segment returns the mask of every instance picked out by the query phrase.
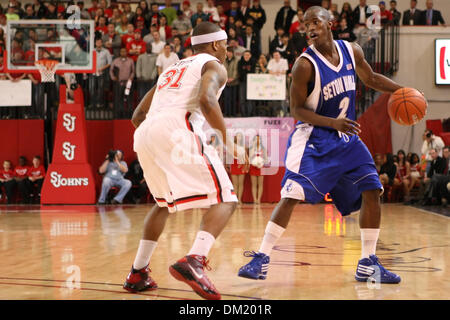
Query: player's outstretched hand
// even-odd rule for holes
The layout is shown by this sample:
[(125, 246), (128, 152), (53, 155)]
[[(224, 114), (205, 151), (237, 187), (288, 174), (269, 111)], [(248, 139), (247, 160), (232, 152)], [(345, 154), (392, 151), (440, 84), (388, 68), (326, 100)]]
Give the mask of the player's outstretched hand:
[(351, 136), (355, 135), (359, 135), (361, 133), (360, 124), (355, 121), (352, 120), (347, 118), (340, 118), (338, 119), (334, 119), (333, 124), (332, 122), (332, 127), (338, 131), (346, 134)]

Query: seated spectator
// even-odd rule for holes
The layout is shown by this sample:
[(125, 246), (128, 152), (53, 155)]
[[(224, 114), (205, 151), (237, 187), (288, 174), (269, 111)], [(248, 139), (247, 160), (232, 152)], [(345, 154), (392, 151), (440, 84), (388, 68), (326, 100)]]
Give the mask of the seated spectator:
[(131, 182), (136, 188), (131, 189), (132, 197), (134, 203), (138, 204), (142, 202), (143, 198), (147, 192), (147, 185), (145, 179), (143, 175), (143, 171), (137, 158), (136, 160), (131, 163), (128, 173), (128, 178)]
[(124, 13), (121, 17), (120, 25), (119, 23), (115, 28), (115, 30), (119, 36), (123, 36), (124, 35), (128, 32), (128, 28), (129, 22), (127, 17)]
[(139, 100), (141, 100), (147, 92), (151, 89), (155, 82), (157, 78), (158, 74), (156, 64), (156, 62), (158, 55), (152, 52), (152, 44), (147, 42), (146, 47), (146, 53), (141, 54), (138, 58), (136, 66), (136, 74), (137, 78), (138, 94)]
[(21, 195), (22, 200), (22, 204), (26, 204), (30, 203), (30, 192), (28, 180), (28, 176), (29, 174), (30, 168), (27, 164), (26, 158), (22, 155), (19, 159), (19, 163), (14, 169), (15, 175), (15, 179), (17, 183), (19, 191)]
[(408, 190), (410, 182), (410, 163), (406, 160), (406, 156), (404, 151), (400, 149), (397, 153), (398, 160), (397, 167), (397, 177), (402, 184), (403, 186), (403, 196), (405, 196), (408, 194)]
[[(17, 184), (15, 178), (15, 173), (13, 169), (12, 170), (12, 165), (11, 161), (7, 160), (6, 159), (3, 163), (3, 168), (0, 172), (0, 187), (4, 187), (7, 201), (7, 205), (13, 203), (13, 200), (14, 192), (16, 188)], [(1, 191), (0, 189), (0, 193), (1, 195)]]
[[(421, 205), (427, 205), (438, 204), (437, 200), (436, 188), (438, 183), (441, 179), (448, 163), (448, 155), (449, 157), (448, 149), (446, 149), (447, 159), (445, 159), (438, 154), (437, 150), (433, 148), (430, 151), (430, 153), (432, 160), (429, 168), (424, 179), (424, 183), (423, 187), (424, 189), (424, 193)], [(447, 176), (448, 174), (448, 167), (447, 169)]]
[(32, 161), (32, 165), (29, 172), (28, 178), (28, 182), (31, 193), (29, 197), (34, 198), (35, 202), (39, 203), (40, 201), (41, 191), (45, 176), (46, 171), (45, 170), (44, 166), (41, 164), (41, 160), (40, 156), (35, 156)]
[(35, 14), (35, 12), (32, 4), (27, 4), (25, 7), (25, 15), (21, 18), (27, 20), (31, 20), (38, 19), (38, 18)]
[(140, 55), (146, 52), (146, 43), (142, 40), (141, 35), (141, 31), (139, 30), (135, 30), (134, 35), (134, 40), (128, 42), (126, 46), (127, 52), (129, 57), (136, 63), (139, 56)]
[(334, 33), (334, 38), (340, 40), (345, 40), (351, 42), (355, 41), (356, 37), (351, 28), (348, 26), (346, 18), (342, 18), (339, 23), (339, 27)]
[(428, 171), (432, 159), (430, 151), (433, 149), (437, 150), (438, 156), (442, 156), (442, 150), (445, 145), (441, 137), (437, 136), (434, 135), (432, 131), (427, 129), (424, 133), (422, 137), (424, 141), (422, 147), (421, 151), (422, 155), (424, 155), (427, 162), (427, 168), (426, 170)]
[(159, 54), (157, 59), (156, 61), (156, 65), (158, 69), (158, 75), (159, 75), (170, 66), (174, 63), (178, 61), (179, 61), (178, 55), (171, 51), (171, 47), (169, 43), (164, 46), (163, 52)]
[(154, 31), (152, 34), (153, 38), (152, 47), (152, 52), (156, 54), (160, 54), (162, 52), (165, 45), (165, 42), (161, 41), (159, 31)]
[(445, 168), (442, 176), (436, 179), (436, 193), (437, 201), (441, 201), (442, 206), (446, 207), (450, 199), (450, 146), (446, 146), (443, 150), (443, 157), (445, 161)]
[(424, 172), (422, 171), (422, 167), (420, 163), (420, 159), (418, 155), (416, 153), (412, 153), (410, 159), (410, 175), (409, 184), (405, 193), (405, 204), (410, 205), (408, 204), (412, 204), (415, 200), (410, 195), (412, 189), (417, 186), (420, 186), (424, 176)]
[(433, 9), (433, 0), (426, 0), (426, 8), (425, 10), (421, 12), (421, 16), (420, 21), (421, 21), (421, 25), (438, 25), (439, 23), (445, 26), (445, 22), (440, 11)]
[(111, 150), (106, 157), (104, 162), (99, 169), (99, 173), (104, 176), (102, 183), (101, 192), (100, 196), (98, 200), (99, 205), (106, 204), (107, 196), (109, 192), (112, 187), (116, 187), (120, 189), (113, 199), (111, 203), (114, 204), (122, 204), (124, 198), (133, 185), (130, 180), (123, 178), (128, 171), (128, 167), (125, 161), (123, 161), (123, 152), (119, 150)]
[(385, 163), (381, 166), (380, 173), (380, 181), (384, 187), (390, 186), (391, 188), (394, 184), (396, 185), (400, 185), (400, 181), (396, 178), (397, 172), (397, 167), (394, 161), (394, 157), (391, 153), (387, 153), (389, 154), (386, 154), (386, 159)]
[(224, 101), (224, 115), (229, 117), (232, 116), (236, 116), (237, 112), (237, 102), (239, 81), (238, 68), (238, 59), (234, 55), (232, 46), (227, 48), (226, 58), (223, 64), (227, 71), (228, 76), (226, 86), (223, 93)]

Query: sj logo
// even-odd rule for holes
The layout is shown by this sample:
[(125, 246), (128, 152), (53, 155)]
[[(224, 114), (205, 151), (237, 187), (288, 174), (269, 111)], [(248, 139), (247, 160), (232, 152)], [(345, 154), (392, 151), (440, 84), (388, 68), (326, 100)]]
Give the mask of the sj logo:
[(73, 132), (75, 129), (75, 123), (76, 117), (71, 115), (70, 113), (65, 113), (63, 116), (63, 125), (66, 129), (69, 132)]
[(64, 142), (63, 145), (63, 155), (68, 161), (72, 161), (74, 158), (74, 152), (76, 147), (75, 145), (71, 145), (70, 142)]

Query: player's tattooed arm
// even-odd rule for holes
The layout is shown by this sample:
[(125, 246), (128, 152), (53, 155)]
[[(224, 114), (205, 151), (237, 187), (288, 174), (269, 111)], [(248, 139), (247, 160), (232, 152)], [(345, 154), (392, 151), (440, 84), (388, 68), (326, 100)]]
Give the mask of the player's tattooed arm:
[(136, 128), (144, 121), (148, 112), (150, 108), (153, 97), (156, 88), (156, 84), (151, 90), (149, 90), (134, 111), (133, 114), (131, 121), (135, 127)]
[(292, 74), (292, 81), (290, 89), (290, 113), (295, 119), (316, 126), (329, 127), (349, 135), (356, 135), (360, 133), (359, 124), (351, 119), (345, 118), (337, 119), (320, 115), (311, 110), (307, 109), (305, 105), (308, 93), (308, 83), (314, 81), (315, 77), (315, 73), (314, 68), (310, 61), (305, 58), (299, 58), (293, 67)]
[(352, 41), (351, 46), (352, 46), (354, 55), (356, 68), (356, 72), (358, 76), (365, 85), (375, 90), (382, 92), (392, 93), (401, 88), (401, 86), (390, 79), (381, 74), (374, 72), (371, 67), (365, 59), (363, 49), (356, 43)]

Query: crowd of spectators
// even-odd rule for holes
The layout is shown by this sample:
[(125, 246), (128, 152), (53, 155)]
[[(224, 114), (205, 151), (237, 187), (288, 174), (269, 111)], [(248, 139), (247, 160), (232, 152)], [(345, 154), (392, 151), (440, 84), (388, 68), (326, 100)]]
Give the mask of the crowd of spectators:
[(450, 146), (445, 146), (442, 138), (433, 134), (431, 130), (426, 130), (423, 135), (423, 143), (420, 157), (417, 153), (410, 153), (406, 154), (404, 150), (400, 150), (395, 154), (388, 154), (384, 155), (378, 154), (374, 154), (374, 161), (382, 183), (384, 188), (384, 200), (388, 202), (403, 202), (408, 205), (413, 204), (417, 204), (425, 206), (432, 205), (438, 205), (447, 206), (450, 200), (450, 173), (449, 169), (450, 159)]
[[(89, 8), (82, 2), (57, 2), (37, 0), (23, 6), (18, 0), (9, 0), (6, 5), (0, 5), (0, 57), (5, 49), (6, 21), (21, 19), (67, 19), (67, 6), (74, 5), (79, 7), (82, 19), (91, 19), (95, 21), (95, 49), (97, 53), (97, 71), (87, 77), (77, 77), (78, 81), (85, 91), (87, 108), (112, 108), (115, 118), (125, 118), (130, 116), (134, 108), (145, 93), (155, 82), (165, 67), (179, 59), (191, 56), (190, 33), (199, 21), (209, 21), (219, 24), (229, 35), (226, 67), (229, 73), (229, 80), (221, 102), (225, 115), (230, 117), (259, 115), (257, 108), (258, 104), (246, 98), (246, 74), (251, 73), (265, 73), (288, 76), (288, 85), (290, 71), (295, 60), (308, 46), (302, 8), (293, 9), (289, 0), (285, 0), (273, 23), (274, 32), (269, 45), (269, 52), (262, 52), (261, 30), (266, 23), (266, 13), (258, 0), (244, 0), (216, 5), (214, 0), (200, 1), (191, 4), (188, 0), (177, 3), (167, 0), (163, 6), (143, 0), (133, 7), (129, 4), (105, 0), (92, 0)], [(349, 2), (345, 2), (340, 11), (337, 5), (328, 0), (322, 0), (322, 6), (328, 9), (334, 20), (332, 29), (334, 38), (355, 41), (365, 26), (366, 19), (371, 15), (366, 0), (360, 0), (354, 9)], [(384, 1), (379, 2), (381, 21), (382, 25), (399, 25), (401, 20), (405, 25), (433, 25), (444, 22), (439, 11), (433, 9), (432, 0), (426, 0), (426, 10), (420, 11), (415, 0), (411, 0), (411, 9), (402, 14), (396, 9), (397, 1), (390, 1), (388, 10)], [(33, 106), (30, 110), (37, 114), (43, 98), (42, 90), (38, 90), (40, 78), (30, 74), (0, 74), (0, 79), (18, 81), (28, 78), (33, 81)], [(286, 115), (288, 111), (286, 102), (282, 102), (268, 115)], [(26, 56), (23, 39), (17, 38), (14, 45), (20, 47), (15, 51), (23, 51), (23, 59), (33, 59), (32, 55)], [(11, 110), (0, 115), (4, 118), (13, 117), (15, 112)], [(31, 35), (20, 35), (25, 38)]]

